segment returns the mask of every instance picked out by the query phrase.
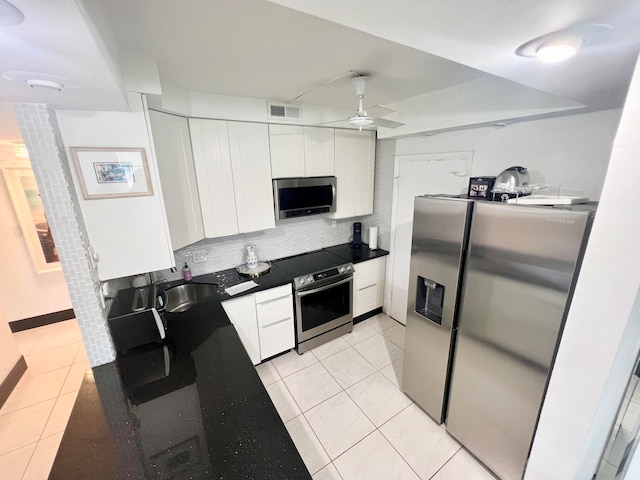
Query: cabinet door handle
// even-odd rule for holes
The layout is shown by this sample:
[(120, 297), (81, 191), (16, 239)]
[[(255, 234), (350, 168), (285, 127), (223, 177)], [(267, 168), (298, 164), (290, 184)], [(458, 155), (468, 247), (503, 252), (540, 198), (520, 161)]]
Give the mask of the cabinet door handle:
[(257, 303), (257, 305), (265, 305), (270, 304), (275, 302), (292, 296), (291, 294), (286, 294), (286, 295), (272, 299), (264, 301)]
[(373, 284), (363, 287), (359, 288), (358, 291), (362, 291), (369, 288), (374, 287), (378, 284), (374, 283)]
[(287, 317), (273, 321), (269, 323), (262, 324), (261, 327), (264, 328), (269, 327), (282, 322), (288, 321), (292, 318), (289, 316), (287, 316)]

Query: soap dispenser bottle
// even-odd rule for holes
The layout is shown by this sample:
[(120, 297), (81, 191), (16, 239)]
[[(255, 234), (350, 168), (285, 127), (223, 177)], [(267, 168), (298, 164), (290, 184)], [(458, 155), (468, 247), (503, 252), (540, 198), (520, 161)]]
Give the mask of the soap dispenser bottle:
[(192, 279), (192, 273), (190, 267), (189, 267), (186, 262), (182, 270), (183, 275), (183, 279), (186, 281), (191, 281)]

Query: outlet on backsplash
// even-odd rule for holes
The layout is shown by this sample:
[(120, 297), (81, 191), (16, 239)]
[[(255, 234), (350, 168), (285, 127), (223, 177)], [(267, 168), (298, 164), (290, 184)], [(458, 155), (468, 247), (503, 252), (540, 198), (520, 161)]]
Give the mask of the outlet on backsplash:
[(197, 250), (192, 252), (192, 262), (195, 263), (199, 263), (207, 261), (207, 251), (205, 250)]

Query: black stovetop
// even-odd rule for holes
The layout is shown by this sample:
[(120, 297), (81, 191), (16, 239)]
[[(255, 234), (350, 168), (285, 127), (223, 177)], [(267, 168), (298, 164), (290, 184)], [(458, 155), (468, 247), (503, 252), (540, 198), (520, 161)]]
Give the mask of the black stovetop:
[(348, 263), (345, 259), (326, 251), (317, 251), (279, 260), (273, 262), (274, 265), (292, 277), (296, 277), (317, 272)]

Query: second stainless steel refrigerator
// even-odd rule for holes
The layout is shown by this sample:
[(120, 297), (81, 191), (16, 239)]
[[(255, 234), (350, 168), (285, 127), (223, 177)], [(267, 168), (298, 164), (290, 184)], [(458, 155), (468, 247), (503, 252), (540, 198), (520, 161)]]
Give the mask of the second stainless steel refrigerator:
[(522, 479), (560, 335), (591, 224), (592, 208), (578, 206), (572, 209), (517, 206), (455, 198), (417, 197), (415, 204), (403, 381), (403, 388), (434, 420), (446, 422), (446, 429), (467, 449), (503, 480)]

